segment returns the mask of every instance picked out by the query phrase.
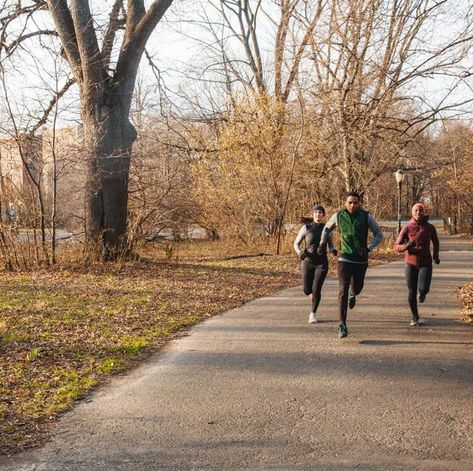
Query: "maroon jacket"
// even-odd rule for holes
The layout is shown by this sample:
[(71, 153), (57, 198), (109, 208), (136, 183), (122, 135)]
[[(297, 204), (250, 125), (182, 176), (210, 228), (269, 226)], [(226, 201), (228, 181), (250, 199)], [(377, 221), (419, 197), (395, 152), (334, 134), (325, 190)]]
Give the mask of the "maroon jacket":
[[(439, 254), (439, 241), (435, 227), (428, 222), (428, 216), (425, 216), (418, 221), (413, 218), (401, 229), (395, 244), (395, 249), (399, 252), (405, 252), (405, 260), (407, 264), (417, 266), (425, 266), (432, 264), (432, 258), (430, 244), (433, 243), (433, 258), (438, 260)], [(409, 241), (413, 241), (415, 243), (406, 249), (405, 244)]]

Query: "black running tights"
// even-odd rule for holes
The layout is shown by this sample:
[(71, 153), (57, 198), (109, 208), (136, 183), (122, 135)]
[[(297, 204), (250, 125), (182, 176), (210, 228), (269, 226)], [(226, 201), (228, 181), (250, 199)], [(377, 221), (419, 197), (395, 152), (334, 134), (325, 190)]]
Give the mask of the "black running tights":
[(321, 293), (322, 287), (328, 272), (328, 264), (313, 264), (309, 258), (306, 258), (301, 265), (303, 286), (303, 290), (306, 295), (312, 294), (312, 312), (316, 314), (321, 297)]
[(417, 296), (417, 292), (424, 294), (429, 293), (432, 276), (432, 264), (426, 265), (428, 266), (419, 267), (407, 264), (405, 268), (405, 275), (408, 288), (408, 301), (413, 318), (418, 318)]
[(339, 292), (339, 319), (341, 324), (346, 324), (348, 301), (348, 295), (350, 284), (354, 295), (359, 295), (364, 285), (364, 281), (368, 265), (367, 263), (354, 263), (339, 261), (338, 266)]

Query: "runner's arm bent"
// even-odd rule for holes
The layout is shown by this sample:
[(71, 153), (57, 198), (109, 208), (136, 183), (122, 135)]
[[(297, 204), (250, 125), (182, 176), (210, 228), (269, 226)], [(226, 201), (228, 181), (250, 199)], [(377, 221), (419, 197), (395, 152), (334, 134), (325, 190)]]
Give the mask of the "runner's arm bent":
[(304, 240), (307, 233), (307, 229), (305, 223), (301, 228), (294, 242), (294, 249), (299, 258), (300, 257), (302, 253), (301, 247), (303, 240)]
[(368, 225), (372, 232), (374, 237), (373, 238), (368, 245), (368, 250), (371, 251), (378, 245), (382, 242), (383, 238), (383, 234), (379, 225), (372, 215), (369, 212), (368, 217)]
[(337, 227), (337, 213), (333, 214), (335, 215), (332, 215), (325, 225), (322, 232), (321, 238), (319, 243), (319, 247), (323, 247), (324, 245), (327, 241), (331, 232)]

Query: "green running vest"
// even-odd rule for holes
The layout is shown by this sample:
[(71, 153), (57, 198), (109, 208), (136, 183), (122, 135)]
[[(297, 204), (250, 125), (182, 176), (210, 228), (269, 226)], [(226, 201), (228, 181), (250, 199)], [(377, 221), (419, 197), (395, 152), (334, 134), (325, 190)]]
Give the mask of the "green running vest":
[(347, 259), (359, 262), (367, 262), (367, 257), (360, 256), (359, 251), (365, 247), (367, 247), (368, 231), (368, 212), (362, 209), (359, 209), (352, 218), (347, 210), (343, 209), (337, 213), (337, 222), (340, 238), (340, 251), (342, 256)]

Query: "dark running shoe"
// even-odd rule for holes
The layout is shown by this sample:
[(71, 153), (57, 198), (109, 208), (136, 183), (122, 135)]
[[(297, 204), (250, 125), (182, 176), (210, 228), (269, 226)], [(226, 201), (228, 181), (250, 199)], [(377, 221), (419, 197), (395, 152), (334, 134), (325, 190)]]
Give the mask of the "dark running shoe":
[(350, 309), (353, 309), (355, 307), (356, 303), (356, 296), (350, 292), (348, 300), (348, 305)]
[(417, 297), (418, 303), (423, 303), (425, 301), (426, 295), (425, 293), (421, 292), (419, 292)]
[(344, 338), (348, 336), (348, 330), (346, 326), (341, 324), (339, 327), (339, 338)]
[(420, 325), (419, 321), (419, 317), (413, 317), (413, 318), (410, 323), (410, 326), (413, 326), (418, 327)]

